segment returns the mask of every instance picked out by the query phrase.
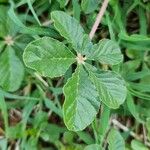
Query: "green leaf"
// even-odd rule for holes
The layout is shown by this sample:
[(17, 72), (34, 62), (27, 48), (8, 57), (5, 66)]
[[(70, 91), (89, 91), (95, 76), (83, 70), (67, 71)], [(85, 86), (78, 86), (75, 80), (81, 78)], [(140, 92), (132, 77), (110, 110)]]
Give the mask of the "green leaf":
[(0, 37), (4, 37), (3, 38), (9, 35), (12, 36), (14, 36), (18, 30), (18, 26), (15, 25), (12, 21), (8, 15), (8, 7), (4, 6), (1, 5), (0, 8)]
[(64, 143), (67, 143), (71, 145), (72, 143), (73, 145), (75, 134), (77, 133), (70, 131), (66, 131), (63, 135), (63, 139)]
[[(54, 30), (51, 26), (47, 27), (42, 26), (38, 26), (32, 25), (34, 26), (28, 26), (28, 27), (23, 24), (20, 19), (14, 11), (13, 7), (10, 7), (10, 9), (8, 11), (9, 18), (11, 19), (13, 24), (18, 28), (18, 32), (25, 34), (34, 35), (41, 35), (48, 36), (52, 37), (57, 38), (60, 36), (56, 30)], [(12, 27), (12, 24), (11, 25)]]
[(22, 122), (23, 126), (22, 129), (25, 130), (26, 129), (26, 125), (28, 121), (30, 115), (34, 107), (37, 102), (38, 101), (29, 101), (25, 106), (23, 109), (22, 116)]
[(81, 10), (79, 0), (72, 0), (73, 10), (73, 14), (74, 18), (76, 18), (79, 22), (80, 20)]
[(11, 91), (11, 92), (15, 91), (19, 88), (23, 78), (24, 74), (24, 67), (22, 63), (17, 56), (16, 56), (14, 51), (12, 47), (8, 46), (2, 54), (1, 53), (0, 60), (0, 76), (1, 80), (0, 81), (0, 85), (4, 90)]
[(1, 92), (0, 95), (0, 105), (1, 115), (3, 116), (5, 128), (5, 132), (7, 132), (8, 126), (8, 119), (7, 106), (5, 101), (4, 96)]
[(130, 35), (128, 35), (124, 32), (119, 32), (121, 33), (117, 36), (120, 38), (121, 42), (121, 44), (129, 49), (135, 50), (138, 51), (149, 51), (150, 44), (149, 40), (150, 42), (150, 38), (147, 36), (137, 34), (133, 34), (129, 36)]
[(148, 148), (142, 143), (136, 140), (132, 140), (131, 145), (131, 146), (133, 150), (139, 150), (137, 149), (142, 150), (148, 150)]
[(100, 0), (82, 0), (81, 5), (83, 11), (87, 14), (92, 12), (96, 10), (100, 2)]
[(106, 105), (102, 105), (101, 108), (102, 109), (101, 113), (100, 122), (99, 131), (98, 136), (99, 134), (100, 143), (102, 144), (107, 132), (109, 128), (110, 114), (110, 110)]
[(32, 13), (35, 19), (38, 23), (41, 27), (41, 25), (40, 20), (39, 20), (37, 15), (32, 5), (32, 2), (30, 0), (26, 0), (28, 5), (28, 7)]
[(54, 143), (59, 140), (60, 134), (61, 134), (66, 131), (66, 127), (65, 129), (58, 126), (54, 124), (47, 124), (44, 129), (43, 129), (41, 134), (40, 137), (46, 141), (50, 141), (50, 142)]
[(80, 24), (79, 23), (76, 19), (70, 16), (66, 13), (61, 11), (55, 11), (51, 13), (52, 20), (54, 21), (54, 25), (55, 27), (63, 37), (65, 37), (69, 43), (71, 43), (74, 49), (78, 52), (79, 52), (82, 46), (83, 39), (83, 35), (84, 31)]
[(90, 145), (88, 144), (93, 144), (94, 143), (94, 139), (93, 138), (90, 134), (91, 133), (87, 133), (86, 131), (80, 131), (75, 133), (78, 135), (79, 139), (83, 141), (84, 143)]
[(122, 79), (120, 75), (116, 74), (115, 72), (107, 71), (100, 71), (99, 73), (91, 72), (90, 73), (90, 77), (92, 81), (96, 87), (97, 91), (98, 91), (100, 100), (109, 107), (115, 109), (116, 109), (124, 102), (126, 98), (127, 92), (124, 80)]
[(63, 8), (68, 4), (69, 0), (56, 0), (60, 3), (60, 7)]
[(0, 7), (0, 37), (2, 37), (6, 36), (7, 33), (6, 32), (7, 28), (6, 30), (6, 25), (7, 15), (6, 17), (7, 11), (7, 7), (6, 7), (2, 5)]
[(13, 6), (11, 6), (8, 11), (8, 17), (9, 15), (10, 19), (12, 19), (12, 20), (17, 27), (20, 27), (25, 28), (26, 26), (20, 21), (19, 17), (15, 14)]
[(140, 114), (136, 108), (136, 105), (134, 104), (134, 100), (131, 94), (128, 92), (127, 99), (127, 101), (126, 99), (128, 109), (130, 112), (138, 122), (143, 123), (145, 122), (140, 118)]
[(7, 139), (6, 138), (2, 138), (1, 140), (0, 138), (0, 149), (3, 150), (7, 150)]
[(80, 54), (88, 56), (91, 55), (92, 47), (93, 49), (93, 44), (90, 39), (89, 36), (90, 35), (84, 34), (83, 37), (82, 45), (80, 49), (79, 48), (78, 53), (82, 53)]
[(150, 138), (150, 119), (149, 116), (146, 120), (146, 121), (145, 125), (148, 133), (147, 134), (149, 140)]
[(72, 53), (70, 51), (64, 44), (54, 39), (47, 37), (43, 37), (45, 38), (41, 38), (30, 43), (29, 43), (24, 52), (23, 58), (26, 65), (27, 66), (33, 69), (34, 69), (44, 76), (46, 76), (51, 77), (51, 78), (60, 76), (65, 74), (66, 70), (67, 71), (71, 64), (75, 62), (75, 55)]
[(15, 139), (23, 137), (25, 134), (25, 132), (22, 127), (22, 123), (17, 123), (16, 125), (8, 127), (7, 132), (7, 138), (11, 139)]
[(111, 150), (125, 150), (125, 143), (123, 138), (117, 130), (113, 129), (112, 129), (109, 134), (108, 137), (108, 142), (109, 146), (108, 149)]
[(61, 109), (57, 108), (57, 107), (54, 103), (54, 102), (46, 98), (44, 100), (45, 106), (51, 110), (51, 111), (55, 112), (58, 116), (62, 118), (62, 113)]
[(96, 144), (93, 144), (86, 146), (84, 150), (100, 150), (103, 149), (99, 146), (101, 145)]
[[(33, 35), (37, 35), (48, 36), (52, 38), (56, 38), (56, 39), (60, 37), (59, 33), (54, 29), (50, 26), (51, 27), (43, 27), (35, 26), (32, 26), (28, 27), (23, 27), (25, 28), (21, 27), (22, 28), (18, 31), (23, 34)], [(16, 23), (15, 21), (14, 23)], [(16, 25), (18, 25), (17, 23)]]
[(72, 76), (68, 81), (64, 87), (65, 101), (63, 107), (64, 117), (64, 121), (66, 125), (69, 130), (77, 131), (82, 130), (88, 126), (94, 119), (98, 111), (100, 104), (100, 103), (97, 98), (98, 96), (98, 95), (94, 86), (91, 81), (90, 81), (86, 72), (83, 68), (82, 66), (78, 66), (78, 67), (75, 72)]
[(93, 47), (93, 49), (89, 57), (87, 58), (101, 62), (102, 64), (106, 64), (115, 65), (119, 63), (123, 60), (123, 55), (121, 53), (119, 46), (113, 41), (108, 39), (105, 39), (101, 40), (97, 45), (96, 43)]

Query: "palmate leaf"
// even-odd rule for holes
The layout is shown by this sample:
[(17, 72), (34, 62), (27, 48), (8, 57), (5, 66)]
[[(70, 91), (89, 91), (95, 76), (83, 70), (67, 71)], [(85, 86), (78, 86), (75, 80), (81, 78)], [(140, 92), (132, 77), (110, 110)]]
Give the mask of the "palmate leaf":
[(66, 13), (61, 11), (55, 11), (51, 13), (52, 20), (54, 21), (54, 25), (55, 27), (63, 37), (65, 37), (69, 43), (71, 43), (74, 49), (78, 52), (79, 52), (82, 46), (84, 31), (83, 29), (77, 20), (70, 16)]
[(82, 130), (90, 124), (94, 119), (98, 111), (100, 105), (100, 101), (97, 99), (98, 95), (94, 86), (91, 81), (90, 81), (86, 72), (83, 68), (82, 65), (79, 65), (76, 70), (74, 74), (72, 76), (68, 81), (64, 87), (65, 101), (63, 107), (64, 117), (64, 121), (66, 125), (69, 130), (77, 131)]
[(125, 150), (125, 143), (123, 138), (117, 130), (113, 129), (112, 129), (109, 134), (108, 137), (108, 142), (109, 146), (108, 149), (111, 150)]
[(15, 54), (14, 49), (12, 47), (8, 46), (1, 55), (0, 58), (0, 85), (4, 90), (13, 92), (14, 91), (15, 91), (19, 88), (23, 78), (24, 74), (24, 67), (22, 63), (19, 59)]
[(122, 56), (119, 46), (113, 41), (108, 39), (104, 39), (102, 40), (97, 44), (94, 45), (91, 53), (89, 57), (87, 58), (90, 59), (95, 60), (101, 62), (103, 64), (107, 64), (114, 65), (119, 63), (122, 62), (123, 58), (123, 54)]
[[(84, 60), (88, 59), (98, 61), (105, 64), (109, 64), (113, 65), (118, 63), (122, 60), (122, 56), (119, 48), (117, 44), (109, 40), (103, 40), (99, 43), (93, 46), (93, 45), (88, 36), (84, 32), (78, 21), (61, 11), (55, 11), (51, 14), (54, 25), (61, 35), (67, 39), (69, 43), (71, 43), (74, 50), (78, 53), (77, 57), (62, 43), (54, 39), (46, 37), (36, 40), (30, 43), (26, 48), (23, 56), (25, 64), (29, 67), (41, 73), (41, 75), (51, 77), (51, 78), (60, 76), (65, 74), (69, 67), (76, 61), (78, 62), (77, 68), (73, 74), (64, 87), (65, 101), (63, 107), (63, 111), (64, 121), (68, 129), (74, 131), (79, 131), (85, 129), (94, 119), (99, 109), (100, 101), (106, 104), (108, 107), (116, 109), (123, 103), (126, 97), (126, 89), (125, 84), (121, 77), (117, 74), (111, 71), (107, 71), (95, 72), (97, 69), (89, 65), (88, 67)], [(87, 70), (81, 65), (84, 64)], [(89, 74), (86, 71), (88, 70)], [(84, 54), (86, 57), (85, 59)]]
[(110, 108), (116, 109), (124, 102), (126, 98), (127, 92), (124, 80), (117, 74), (115, 72), (107, 71), (102, 71), (98, 73), (92, 72), (90, 72), (90, 78), (96, 87), (97, 91), (98, 91), (100, 100)]
[(43, 37), (45, 38), (41, 38), (30, 43), (29, 43), (24, 52), (23, 58), (26, 65), (27, 66), (38, 71), (41, 75), (51, 77), (51, 78), (60, 76), (64, 74), (68, 69), (70, 65), (76, 61), (75, 56), (64, 44), (54, 39), (47, 37)]

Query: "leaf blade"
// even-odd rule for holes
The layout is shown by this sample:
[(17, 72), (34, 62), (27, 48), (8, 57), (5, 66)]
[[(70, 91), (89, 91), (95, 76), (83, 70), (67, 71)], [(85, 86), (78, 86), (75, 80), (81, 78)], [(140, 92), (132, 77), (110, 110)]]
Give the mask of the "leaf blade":
[(81, 5), (83, 11), (87, 14), (91, 13), (96, 10), (100, 2), (101, 1), (95, 0), (82, 0)]
[(44, 76), (46, 76), (51, 77), (51, 78), (60, 76), (65, 74), (66, 70), (67, 71), (71, 64), (75, 62), (75, 55), (62, 43), (54, 39), (47, 37), (43, 37), (45, 38), (41, 38), (30, 43), (29, 43), (24, 52), (23, 58), (25, 63), (28, 67), (37, 71)]
[(121, 77), (121, 76), (115, 73), (116, 72), (106, 71), (102, 71), (98, 73), (92, 72), (90, 72), (90, 76), (91, 80), (96, 87), (97, 91), (98, 91), (100, 100), (106, 105), (110, 108), (116, 109), (125, 101), (127, 93), (127, 89), (126, 88), (125, 83)]
[(83, 149), (86, 150), (100, 150), (103, 149), (99, 146), (101, 145), (96, 144), (92, 144), (87, 146)]
[(5, 129), (7, 133), (8, 125), (8, 116), (7, 107), (4, 97), (4, 96), (0, 91), (0, 108), (4, 121)]
[(93, 48), (93, 50), (88, 58), (94, 60), (101, 62), (102, 64), (106, 64), (115, 65), (121, 62), (122, 62), (123, 58), (123, 54), (122, 56), (119, 46), (113, 41), (108, 39), (103, 39), (102, 41), (101, 39), (99, 43), (94, 45)]
[(78, 52), (82, 46), (83, 36), (84, 29), (83, 31), (83, 29), (77, 20), (70, 16), (68, 14), (61, 11), (53, 11), (51, 14), (52, 20), (54, 21), (54, 25), (55, 27), (63, 37), (67, 39), (68, 42), (72, 44), (73, 48)]
[(125, 150), (125, 143), (123, 138), (117, 130), (113, 129), (112, 129), (109, 134), (108, 136), (109, 150)]
[[(72, 76), (68, 81), (64, 88), (65, 100), (65, 102), (63, 106), (64, 117), (64, 121), (66, 125), (69, 130), (77, 131), (82, 130), (90, 124), (94, 119), (96, 115), (99, 108), (100, 103), (97, 99), (98, 94), (97, 93), (95, 90), (95, 88), (91, 81), (89, 80), (87, 74), (83, 68), (81, 67), (83, 66), (78, 66), (78, 67), (75, 72)], [(72, 91), (72, 89), (75, 89), (75, 91)], [(90, 113), (89, 111), (90, 109)]]
[(0, 83), (0, 87), (1, 85), (3, 89), (7, 91), (11, 91), (12, 92), (17, 90), (20, 86), (23, 79), (24, 73), (24, 67), (22, 63), (18, 57), (16, 56), (14, 51), (12, 47), (8, 46), (10, 47), (7, 47), (0, 57), (0, 79), (1, 77)]

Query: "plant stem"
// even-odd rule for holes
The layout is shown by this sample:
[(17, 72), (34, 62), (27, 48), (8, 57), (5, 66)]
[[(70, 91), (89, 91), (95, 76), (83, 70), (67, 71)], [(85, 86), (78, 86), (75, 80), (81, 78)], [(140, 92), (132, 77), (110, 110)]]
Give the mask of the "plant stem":
[(95, 22), (89, 35), (90, 39), (92, 39), (93, 38), (98, 27), (105, 12), (109, 2), (109, 0), (104, 0), (104, 1), (101, 8), (100, 9)]
[[(121, 129), (126, 132), (130, 132), (128, 133), (137, 140), (142, 141), (143, 141), (143, 138), (139, 136), (135, 133), (132, 131), (127, 127), (122, 124), (117, 120), (116, 119), (112, 119), (112, 121), (110, 121), (114, 124), (113, 125)], [(147, 141), (144, 142), (144, 144), (149, 147), (150, 147), (150, 143)]]

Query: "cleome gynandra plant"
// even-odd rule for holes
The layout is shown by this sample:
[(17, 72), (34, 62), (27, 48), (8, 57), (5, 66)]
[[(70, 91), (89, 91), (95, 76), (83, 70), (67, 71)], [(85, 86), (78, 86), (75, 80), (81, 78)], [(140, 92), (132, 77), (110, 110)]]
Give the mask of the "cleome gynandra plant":
[(83, 29), (76, 19), (61, 11), (55, 11), (51, 13), (51, 17), (54, 23), (56, 29), (67, 41), (71, 46), (67, 47), (64, 43), (52, 38), (48, 37), (44, 37), (36, 40), (28, 44), (24, 52), (23, 58), (25, 63), (27, 67), (31, 68), (39, 72), (43, 76), (52, 78), (57, 77), (64, 75), (71, 65), (75, 63), (77, 64), (75, 71), (65, 85), (63, 89), (64, 90), (65, 100), (63, 107), (64, 122), (68, 129), (73, 131), (77, 131), (85, 129), (88, 125), (92, 123), (100, 107), (100, 103), (102, 102), (110, 108), (116, 109), (125, 101), (126, 95), (126, 88), (125, 83), (121, 76), (114, 72), (110, 71), (105, 71), (98, 68), (92, 65), (92, 62), (111, 65), (115, 65), (121, 62), (123, 58), (119, 47), (114, 41), (107, 39), (100, 40), (98, 44), (92, 44), (87, 34), (85, 34)]

